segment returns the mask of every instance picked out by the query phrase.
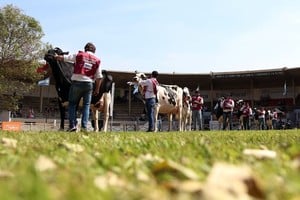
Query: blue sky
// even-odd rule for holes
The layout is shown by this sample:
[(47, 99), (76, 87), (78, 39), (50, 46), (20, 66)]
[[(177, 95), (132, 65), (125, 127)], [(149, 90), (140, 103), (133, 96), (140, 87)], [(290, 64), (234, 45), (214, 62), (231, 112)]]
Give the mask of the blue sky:
[(66, 51), (75, 52), (82, 49), (85, 44), (90, 41), (96, 45), (97, 49), (96, 53), (102, 60), (101, 68), (109, 70), (120, 71), (132, 71), (150, 72), (155, 69), (162, 73), (202, 73), (269, 69), (285, 67), (291, 68), (300, 66), (300, 1), (296, 0), (180, 0), (91, 0), (87, 1), (83, 0), (62, 1), (58, 0), (47, 1), (35, 0), (0, 0), (0, 7), (11, 3), (21, 9), (23, 13), (32, 17), (39, 21), (45, 34), (43, 41), (59, 47)]

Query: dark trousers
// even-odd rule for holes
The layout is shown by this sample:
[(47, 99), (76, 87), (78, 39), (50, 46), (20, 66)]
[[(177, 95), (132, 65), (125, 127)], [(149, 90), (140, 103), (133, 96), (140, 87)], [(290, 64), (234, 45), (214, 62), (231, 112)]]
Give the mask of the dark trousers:
[(243, 126), (244, 130), (250, 130), (250, 121), (249, 116), (243, 116)]
[(227, 120), (229, 124), (229, 129), (232, 130), (232, 111), (228, 112), (223, 112), (223, 130), (225, 130), (227, 126)]

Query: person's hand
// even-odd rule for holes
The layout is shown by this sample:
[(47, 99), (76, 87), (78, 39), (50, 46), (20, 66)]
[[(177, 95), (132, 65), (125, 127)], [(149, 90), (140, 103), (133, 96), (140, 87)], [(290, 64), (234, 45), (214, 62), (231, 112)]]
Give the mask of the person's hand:
[(65, 58), (61, 55), (55, 54), (54, 57), (56, 60), (63, 61), (64, 59)]
[(93, 92), (93, 95), (96, 96), (99, 94), (99, 89), (96, 88)]

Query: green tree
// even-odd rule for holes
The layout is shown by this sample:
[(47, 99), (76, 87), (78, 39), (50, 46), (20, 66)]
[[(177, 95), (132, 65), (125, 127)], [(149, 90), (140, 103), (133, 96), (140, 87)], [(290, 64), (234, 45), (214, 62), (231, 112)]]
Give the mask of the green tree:
[(41, 75), (35, 72), (38, 66), (39, 68), (41, 58), (43, 58), (44, 51), (47, 45), (42, 42), (41, 39), (44, 35), (41, 27), (38, 21), (31, 17), (26, 15), (18, 8), (12, 5), (6, 5), (0, 9), (0, 84), (0, 110), (16, 110), (18, 102), (22, 95), (32, 89), (36, 82), (41, 79)]

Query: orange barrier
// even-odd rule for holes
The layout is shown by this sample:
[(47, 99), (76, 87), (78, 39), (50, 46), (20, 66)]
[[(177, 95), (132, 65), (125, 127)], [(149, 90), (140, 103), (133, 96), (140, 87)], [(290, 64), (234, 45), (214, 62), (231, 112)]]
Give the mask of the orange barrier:
[(21, 129), (21, 124), (23, 123), (19, 122), (2, 122), (2, 130), (11, 131), (20, 131)]

